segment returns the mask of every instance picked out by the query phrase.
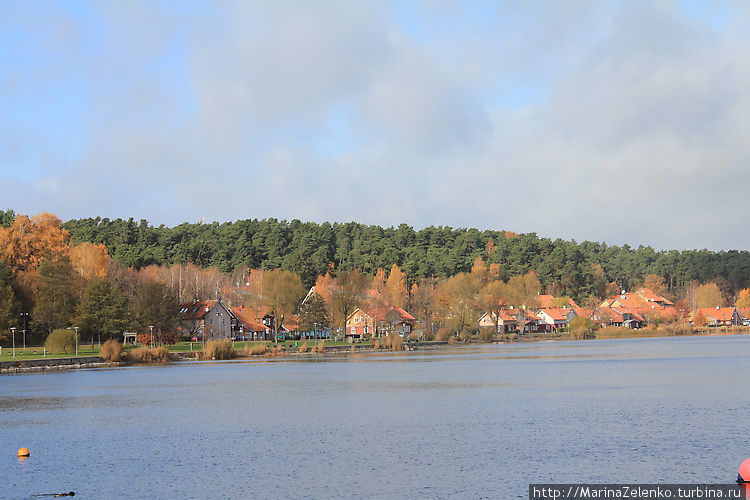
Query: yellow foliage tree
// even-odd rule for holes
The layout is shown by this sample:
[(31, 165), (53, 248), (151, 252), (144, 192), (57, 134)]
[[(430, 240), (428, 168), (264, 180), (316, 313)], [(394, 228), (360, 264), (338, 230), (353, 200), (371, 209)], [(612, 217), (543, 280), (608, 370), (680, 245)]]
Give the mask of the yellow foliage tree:
[(397, 307), (404, 307), (408, 297), (408, 292), (406, 286), (406, 274), (394, 263), (385, 284), (385, 297), (386, 301), (389, 305), (393, 305)]
[(716, 283), (707, 283), (697, 287), (694, 293), (694, 299), (696, 308), (708, 308), (720, 306), (724, 305), (724, 296)]
[(110, 259), (105, 245), (86, 242), (76, 246), (71, 249), (71, 262), (75, 270), (85, 279), (89, 281), (95, 278), (105, 278), (107, 274)]
[(741, 308), (745, 308), (750, 307), (750, 289), (743, 289), (739, 291), (739, 292), (736, 304), (736, 307)]

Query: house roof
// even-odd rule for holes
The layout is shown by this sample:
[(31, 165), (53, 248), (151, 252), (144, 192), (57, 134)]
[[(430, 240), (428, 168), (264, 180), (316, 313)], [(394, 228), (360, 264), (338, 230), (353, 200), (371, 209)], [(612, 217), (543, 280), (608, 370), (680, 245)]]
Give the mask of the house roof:
[(353, 316), (360, 312), (366, 315), (370, 318), (376, 321), (385, 321), (389, 315), (396, 314), (398, 321), (408, 322), (412, 322), (416, 321), (415, 318), (403, 309), (395, 306), (391, 306), (380, 308), (376, 308), (363, 306), (356, 309), (351, 313), (347, 319), (347, 321)]
[[(269, 315), (265, 307), (256, 308), (232, 307), (231, 311), (248, 331), (266, 331), (267, 327), (262, 322), (264, 317)], [(281, 328), (290, 331), (296, 331), (299, 329), (298, 318), (291, 316), (285, 318)]]
[(204, 319), (205, 317), (218, 301), (216, 300), (205, 300), (203, 301), (197, 301), (185, 303), (179, 305), (179, 316), (184, 320), (197, 320)]
[(641, 288), (636, 291), (637, 295), (641, 297), (645, 300), (651, 302), (661, 302), (667, 305), (675, 305), (666, 298), (657, 294), (652, 290), (648, 288)]
[(625, 315), (629, 314), (631, 319), (641, 322), (645, 322), (645, 321), (641, 313), (637, 310), (620, 307), (601, 307), (596, 309), (590, 316), (594, 315), (597, 310), (603, 318), (613, 323), (621, 323), (628, 320), (625, 319)]
[[(559, 300), (555, 296), (547, 294), (541, 294), (536, 297), (538, 307), (545, 309), (557, 307), (553, 305), (554, 301)], [(575, 309), (578, 305), (572, 298), (568, 298), (567, 305)]]
[(244, 328), (249, 331), (265, 331), (266, 327), (260, 322), (255, 319), (255, 313), (249, 310), (242, 307), (232, 307), (231, 311), (243, 325)]
[(717, 321), (731, 321), (732, 318), (736, 309), (735, 307), (717, 307), (715, 308), (699, 308), (695, 313), (701, 312), (707, 319), (711, 319)]
[(387, 312), (393, 311), (397, 313), (402, 321), (415, 321), (415, 318), (403, 309), (395, 306), (392, 306), (391, 310)]
[(543, 308), (538, 311), (540, 314), (544, 313), (552, 319), (556, 321), (567, 321), (567, 316), (571, 309), (569, 308)]

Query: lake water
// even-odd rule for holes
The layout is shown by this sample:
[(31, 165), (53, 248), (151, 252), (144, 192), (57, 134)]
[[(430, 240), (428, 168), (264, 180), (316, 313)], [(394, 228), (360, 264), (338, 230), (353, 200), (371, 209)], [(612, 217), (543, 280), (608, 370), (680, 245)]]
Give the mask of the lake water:
[[(75, 490), (77, 498), (526, 498), (529, 482), (733, 482), (739, 462), (750, 455), (748, 424), (750, 420), (750, 336), (726, 336), (492, 345), (417, 352), (324, 356), (299, 360), (238, 361), (0, 376), (0, 498), (30, 498), (35, 494)], [(32, 450), (30, 459), (17, 460), (15, 451), (22, 446)]]

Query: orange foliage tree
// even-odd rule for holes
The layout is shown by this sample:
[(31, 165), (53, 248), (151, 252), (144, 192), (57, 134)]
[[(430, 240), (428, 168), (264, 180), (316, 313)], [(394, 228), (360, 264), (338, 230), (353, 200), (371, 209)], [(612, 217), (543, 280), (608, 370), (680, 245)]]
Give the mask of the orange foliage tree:
[(57, 261), (64, 257), (69, 257), (70, 252), (68, 231), (62, 228), (62, 222), (54, 215), (47, 213), (43, 213), (30, 218), (23, 215), (18, 215), (8, 228), (0, 227), (0, 258), (8, 265), (12, 272), (25, 271), (35, 271), (43, 260)]

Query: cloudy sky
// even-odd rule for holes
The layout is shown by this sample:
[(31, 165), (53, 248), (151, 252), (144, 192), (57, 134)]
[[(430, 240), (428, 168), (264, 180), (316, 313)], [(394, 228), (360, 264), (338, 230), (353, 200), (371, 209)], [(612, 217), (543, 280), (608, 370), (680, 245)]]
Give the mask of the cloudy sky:
[(570, 239), (653, 245), (658, 248), (750, 249), (746, 220), (750, 187), (750, 11), (743, 1), (486, 0), (343, 1), (28, 1), (0, 0), (0, 206), (21, 213), (53, 212), (64, 219), (93, 216), (145, 218), (156, 224), (269, 217), (318, 221), (354, 221), (384, 225), (411, 224), (504, 229)]

